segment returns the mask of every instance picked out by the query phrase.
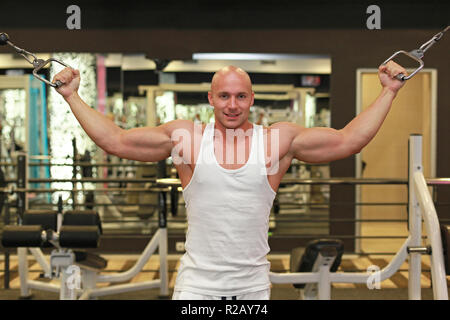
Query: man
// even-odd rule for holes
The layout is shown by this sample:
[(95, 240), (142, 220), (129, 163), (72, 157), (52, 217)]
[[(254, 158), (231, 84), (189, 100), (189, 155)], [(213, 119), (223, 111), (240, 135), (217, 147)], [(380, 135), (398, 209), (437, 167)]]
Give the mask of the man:
[(268, 226), (270, 210), (280, 182), (294, 158), (310, 163), (327, 162), (344, 158), (359, 152), (375, 135), (381, 126), (398, 91), (405, 84), (394, 77), (400, 73), (406, 74), (406, 70), (391, 60), (387, 65), (379, 67), (379, 77), (383, 88), (376, 101), (341, 130), (329, 128), (305, 128), (290, 122), (278, 122), (267, 128), (250, 123), (248, 119), (250, 109), (254, 101), (251, 80), (246, 72), (233, 66), (224, 67), (214, 74), (208, 96), (209, 103), (214, 107), (215, 124), (196, 124), (188, 120), (175, 120), (156, 127), (138, 128), (123, 130), (106, 117), (85, 104), (77, 93), (80, 79), (78, 70), (65, 69), (55, 76), (53, 81), (61, 81), (65, 84), (57, 90), (66, 100), (83, 128), (96, 144), (107, 152), (122, 158), (154, 162), (162, 160), (172, 155), (181, 183), (187, 210), (188, 230), (186, 237), (186, 252), (181, 261), (172, 299), (270, 299), (269, 263), (266, 257), (269, 251), (268, 240)]

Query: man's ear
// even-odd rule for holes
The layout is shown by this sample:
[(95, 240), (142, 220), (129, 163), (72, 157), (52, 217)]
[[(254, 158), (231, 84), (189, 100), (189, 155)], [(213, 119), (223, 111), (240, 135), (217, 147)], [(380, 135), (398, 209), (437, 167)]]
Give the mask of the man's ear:
[(250, 106), (253, 106), (254, 102), (254, 93), (252, 90), (251, 98), (251, 102)]
[(213, 106), (213, 102), (212, 93), (210, 90), (208, 93), (208, 100), (210, 105)]

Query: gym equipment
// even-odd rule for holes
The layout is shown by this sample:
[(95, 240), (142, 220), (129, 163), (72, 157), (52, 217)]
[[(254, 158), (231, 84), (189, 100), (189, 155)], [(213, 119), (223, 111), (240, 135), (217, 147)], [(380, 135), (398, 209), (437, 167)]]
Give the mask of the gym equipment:
[(337, 272), (344, 250), (344, 245), (342, 241), (337, 239), (317, 239), (309, 242), (306, 246), (306, 248), (301, 247), (295, 248), (291, 251), (290, 262), (290, 273), (303, 272), (309, 272), (318, 273), (321, 275), (318, 283), (293, 283), (294, 287), (298, 289), (303, 289), (301, 293), (303, 300), (317, 300), (318, 286), (322, 295), (330, 295), (327, 291), (329, 288), (325, 279), (329, 279), (329, 272)]
[[(80, 270), (80, 274), (76, 275), (81, 283), (81, 273), (89, 272), (88, 270), (100, 270), (106, 267), (106, 260), (91, 253), (74, 251), (67, 248), (97, 248), (99, 244), (100, 232), (98, 221), (94, 219), (87, 220), (77, 219), (72, 216), (72, 221), (76, 221), (79, 225), (61, 225), (62, 204), (61, 197), (58, 206), (60, 211), (30, 210), (25, 211), (23, 217), (24, 225), (6, 225), (3, 230), (2, 239), (2, 245), (6, 248), (17, 248), (19, 261), (19, 271), (21, 286), (21, 296), (26, 298), (31, 296), (30, 289), (60, 292), (60, 299), (76, 299), (77, 291), (81, 287), (71, 286), (71, 270)], [(28, 272), (27, 253), (28, 249), (44, 270), (43, 276), (50, 279), (60, 278), (61, 282), (59, 286), (28, 279)], [(53, 246), (57, 249), (52, 250), (50, 257), (50, 263), (47, 262), (40, 248)], [(94, 215), (88, 212), (83, 218)], [(31, 223), (34, 225), (26, 225)]]
[[(338, 239), (316, 239), (318, 240), (313, 240), (307, 243), (306, 248), (300, 247), (295, 248), (291, 250), (290, 269), (291, 272), (310, 272), (314, 268), (314, 264), (320, 254), (324, 257), (337, 257), (331, 265), (331, 260), (327, 260), (331, 272), (336, 272), (340, 264), (343, 252), (344, 252), (344, 245), (342, 241)], [(294, 287), (299, 288), (303, 288), (305, 284), (294, 284)]]
[(97, 248), (99, 244), (99, 239), (100, 233), (97, 226), (61, 226), (59, 234), (59, 242), (60, 246), (64, 247), (73, 248)]
[(59, 232), (55, 232), (50, 229), (44, 230), (42, 226), (36, 225), (29, 225), (21, 226), (9, 225), (4, 227), (2, 237), (2, 245), (6, 248), (31, 247), (43, 247), (45, 243), (58, 243), (60, 247), (71, 248), (94, 248), (98, 247), (100, 234), (98, 228), (94, 226), (62, 226)]
[[(26, 221), (36, 223), (34, 227), (24, 225), (20, 230), (10, 226), (3, 243), (9, 247), (18, 247), (19, 270), (21, 297), (25, 298), (31, 296), (31, 289), (56, 292), (60, 292), (60, 299), (89, 299), (107, 295), (156, 288), (160, 287), (160, 297), (165, 298), (169, 297), (168, 280), (167, 250), (168, 245), (165, 194), (170, 188), (140, 188), (132, 191), (158, 192), (161, 200), (159, 211), (159, 228), (154, 235), (133, 267), (126, 271), (114, 274), (99, 274), (106, 266), (107, 262), (99, 256), (86, 252), (75, 251), (67, 248), (82, 247), (98, 247), (98, 235), (102, 230), (98, 213), (90, 210), (83, 211), (75, 210), (68, 211), (62, 216), (62, 201), (60, 201), (56, 218), (56, 226), (54, 230), (43, 228), (54, 226), (55, 211), (46, 212), (29, 210), (25, 210), (26, 206), (24, 201), (17, 202), (19, 217), (26, 217)], [(126, 282), (136, 276), (144, 267), (151, 256), (158, 249), (160, 264), (159, 274), (160, 279), (127, 284), (114, 284), (107, 287), (98, 288), (97, 283), (104, 282), (109, 283)], [(25, 167), (26, 157), (24, 156), (18, 160), (18, 179), (13, 181), (3, 180), (5, 182), (17, 182), (17, 189), (10, 185), (4, 188), (0, 188), (0, 192), (11, 197), (21, 194), (25, 197), (25, 193), (34, 190), (26, 187)], [(27, 254), (29, 250), (43, 270), (43, 277), (51, 279), (60, 277), (62, 285), (56, 285), (28, 279), (28, 271)], [(64, 285), (69, 276), (65, 271), (69, 270), (74, 266), (79, 266), (81, 270), (81, 284), (80, 289), (69, 289)], [(51, 245), (56, 246), (57, 250), (52, 251), (49, 263), (40, 248)], [(9, 272), (5, 272), (5, 288), (9, 287)], [(138, 179), (139, 182), (155, 181), (155, 179)], [(23, 234), (28, 227), (31, 235)], [(5, 254), (5, 267), (9, 255)], [(130, 189), (120, 188), (127, 193)], [(109, 188), (104, 191), (111, 191), (115, 188)], [(73, 182), (81, 179), (69, 179)], [(108, 178), (102, 180), (110, 182)], [(17, 230), (21, 232), (10, 233)], [(39, 215), (44, 220), (39, 220)], [(46, 193), (52, 190), (46, 189)]]
[[(411, 135), (409, 139), (409, 181), (408, 185), (409, 191), (409, 236), (389, 264), (383, 269), (370, 274), (362, 273), (346, 273), (342, 272), (330, 273), (330, 265), (325, 266), (321, 260), (328, 254), (318, 254), (312, 272), (295, 272), (284, 274), (270, 272), (271, 283), (300, 283), (317, 284), (317, 294), (307, 295), (307, 298), (330, 299), (331, 282), (352, 283), (364, 283), (368, 284), (375, 279), (379, 282), (386, 280), (396, 272), (409, 255), (409, 276), (408, 291), (409, 299), (414, 300), (421, 299), (421, 288), (420, 284), (421, 268), (421, 254), (430, 254), (433, 291), (434, 299), (448, 300), (447, 280), (445, 274), (444, 253), (438, 217), (422, 171), (422, 135)], [(423, 218), (427, 236), (427, 245), (424, 249), (422, 243), (422, 218)], [(331, 264), (331, 260), (325, 263)], [(440, 182), (445, 183), (443, 178)]]
[[(88, 299), (114, 294), (155, 288), (160, 287), (160, 296), (165, 298), (169, 297), (168, 281), (166, 212), (164, 207), (159, 214), (159, 229), (150, 241), (133, 267), (126, 271), (114, 274), (99, 274), (108, 265), (106, 260), (99, 256), (88, 252), (76, 251), (70, 248), (98, 248), (101, 229), (100, 219), (96, 212), (89, 210), (84, 211), (76, 210), (69, 211), (58, 219), (57, 230), (44, 229), (43, 225), (47, 224), (50, 216), (55, 212), (43, 212), (39, 215), (34, 214), (31, 218), (38, 225), (6, 226), (3, 233), (2, 240), (3, 247), (17, 247), (18, 253), (21, 297), (26, 298), (31, 296), (31, 289), (59, 292), (61, 300)], [(135, 283), (111, 285), (106, 287), (97, 288), (97, 283), (104, 282), (108, 283), (125, 282), (136, 276), (143, 268), (152, 255), (158, 249), (160, 261), (159, 279)], [(62, 285), (56, 285), (28, 279), (28, 271), (27, 254), (29, 250), (44, 271), (43, 276), (50, 279), (60, 278)], [(69, 288), (67, 282), (72, 274), (67, 270), (72, 270), (77, 265), (80, 269), (80, 286), (76, 288)], [(52, 251), (49, 264), (41, 249), (48, 243), (58, 248)], [(38, 221), (38, 216), (43, 217), (43, 221)]]
[(421, 45), (420, 48), (407, 52), (408, 51), (401, 50), (396, 52), (381, 64), (384, 65), (398, 55), (403, 54), (418, 62), (420, 66), (416, 68), (410, 75), (406, 76), (402, 74), (398, 74), (396, 77), (397, 80), (404, 81), (410, 79), (424, 67), (424, 63), (422, 60), (425, 52), (433, 45), (442, 38), (443, 34), (450, 29), (450, 26), (447, 26), (444, 30), (440, 32), (435, 35), (428, 41)]
[(2, 243), (3, 247), (7, 248), (16, 247), (41, 247), (46, 240), (47, 237), (42, 227), (37, 225), (25, 226), (15, 226), (9, 225), (4, 227), (2, 237)]
[[(305, 297), (309, 298), (330, 299), (331, 283), (335, 282), (344, 283), (364, 283), (368, 284), (372, 281), (381, 282), (392, 276), (400, 267), (409, 255), (409, 282), (408, 286), (409, 300), (421, 300), (421, 254), (430, 254), (433, 294), (435, 299), (448, 300), (447, 278), (445, 274), (444, 253), (438, 217), (422, 171), (422, 135), (411, 135), (409, 141), (409, 204), (409, 236), (389, 264), (383, 269), (374, 273), (330, 273), (331, 260), (323, 263), (329, 253), (317, 254), (312, 272), (295, 272), (284, 274), (270, 272), (271, 283), (312, 284), (317, 284), (317, 295), (313, 294)], [(428, 246), (424, 247), (422, 243), (422, 217), (426, 230)], [(314, 255), (306, 253), (305, 261)], [(331, 258), (338, 255), (336, 247), (336, 255), (332, 249)], [(312, 261), (308, 263), (309, 267)]]
[(57, 230), (57, 219), (58, 211), (46, 210), (25, 210), (22, 221), (22, 225), (40, 225), (45, 230), (50, 229)]
[(97, 226), (102, 234), (102, 228), (99, 213), (94, 210), (69, 210), (64, 213), (62, 225), (77, 226)]
[(34, 54), (16, 46), (9, 40), (9, 36), (5, 33), (0, 33), (0, 45), (8, 45), (12, 47), (16, 52), (24, 57), (29, 63), (33, 65), (33, 72), (34, 77), (55, 88), (59, 87), (64, 84), (57, 80), (55, 84), (51, 82), (38, 75), (37, 72), (39, 71), (48, 64), (52, 62), (56, 62), (66, 67), (71, 68), (69, 65), (57, 59), (53, 58), (47, 59), (49, 60), (38, 59)]
[[(114, 294), (136, 291), (155, 288), (160, 288), (160, 298), (168, 298), (169, 294), (168, 279), (168, 265), (167, 260), (168, 242), (166, 212), (165, 206), (159, 208), (159, 228), (145, 248), (133, 267), (126, 271), (113, 274), (100, 275), (96, 270), (86, 270), (82, 276), (83, 290), (80, 294), (79, 300), (84, 300)], [(96, 283), (102, 282), (111, 283), (124, 282), (129, 280), (136, 276), (143, 268), (152, 255), (158, 248), (160, 267), (159, 271), (160, 279), (124, 284), (116, 284), (100, 288), (96, 287)], [(160, 192), (160, 198), (163, 193), (164, 192)]]

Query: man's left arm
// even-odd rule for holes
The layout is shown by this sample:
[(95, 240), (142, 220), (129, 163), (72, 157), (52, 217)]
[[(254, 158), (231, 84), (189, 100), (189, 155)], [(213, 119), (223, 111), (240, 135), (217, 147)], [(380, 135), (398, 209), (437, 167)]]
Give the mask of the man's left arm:
[(404, 68), (392, 61), (385, 65), (379, 67), (379, 78), (383, 88), (376, 100), (366, 109), (358, 115), (342, 129), (338, 130), (330, 128), (303, 128), (293, 124), (288, 125), (288, 130), (293, 136), (290, 146), (289, 151), (294, 157), (302, 161), (314, 163), (329, 162), (335, 160), (342, 159), (354, 154), (359, 153), (375, 136), (385, 119), (397, 94), (398, 91), (405, 83), (394, 78), (400, 73), (407, 74)]

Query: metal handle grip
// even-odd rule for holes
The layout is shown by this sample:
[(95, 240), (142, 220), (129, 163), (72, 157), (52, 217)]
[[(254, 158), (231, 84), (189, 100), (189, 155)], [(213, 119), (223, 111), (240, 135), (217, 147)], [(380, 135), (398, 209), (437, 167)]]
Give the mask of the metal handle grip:
[(419, 67), (414, 70), (410, 75), (406, 76), (400, 73), (395, 78), (401, 81), (403, 81), (407, 80), (411, 78), (424, 67), (424, 65), (423, 61), (409, 52), (407, 52), (402, 50), (396, 52), (382, 63), (382, 65), (384, 65), (395, 57), (400, 54), (404, 54), (412, 59), (420, 63)]
[(45, 79), (37, 74), (37, 72), (43, 68), (43, 67), (52, 62), (56, 62), (66, 67), (71, 68), (69, 65), (61, 61), (54, 58), (50, 58), (50, 59), (43, 61), (45, 60), (40, 59), (36, 61), (33, 63), (35, 67), (33, 71), (33, 75), (38, 79), (55, 88), (58, 88), (64, 84), (60, 81), (59, 80), (54, 83), (50, 82), (49, 80)]

